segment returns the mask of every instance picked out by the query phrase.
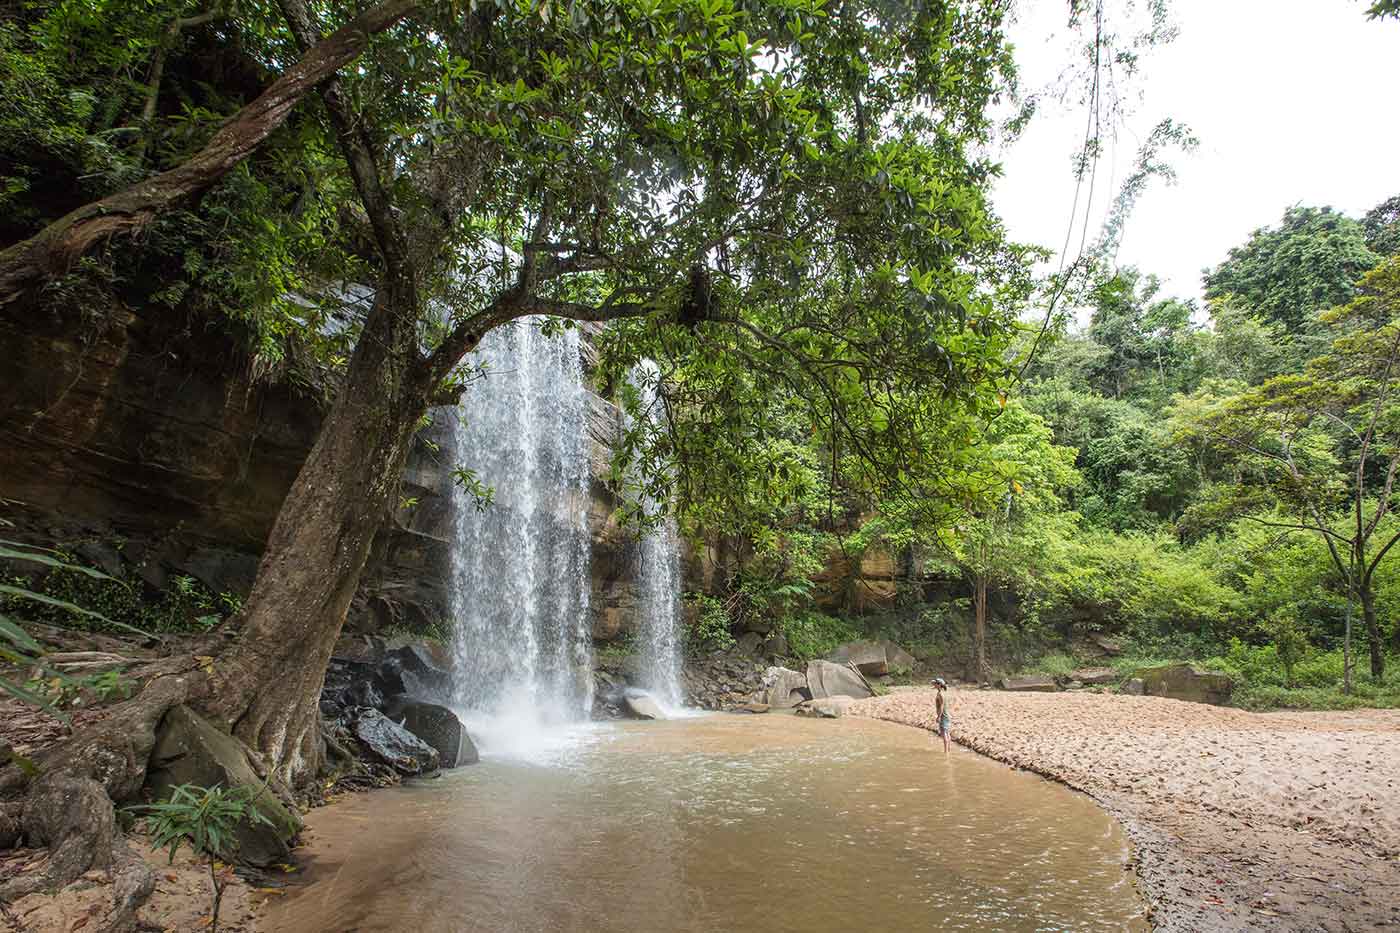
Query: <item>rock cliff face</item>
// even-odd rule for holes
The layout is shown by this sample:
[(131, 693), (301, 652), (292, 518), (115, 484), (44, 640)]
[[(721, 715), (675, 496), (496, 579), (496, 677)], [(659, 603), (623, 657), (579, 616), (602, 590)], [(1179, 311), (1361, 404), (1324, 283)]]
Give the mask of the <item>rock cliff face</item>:
[[(278, 508), (320, 428), (323, 388), (298, 389), (260, 367), (222, 326), (151, 308), (106, 310), (94, 324), (78, 314), (61, 316), (10, 306), (0, 319), (0, 461), (0, 512), (33, 536), (81, 545), (83, 554), (112, 571), (129, 564), (153, 589), (163, 589), (172, 573), (193, 576), (214, 592), (246, 593)], [(385, 520), (346, 625), (349, 631), (370, 632), (398, 624), (422, 631), (446, 619), (451, 531), (450, 470), (434, 441), (441, 429), (430, 426), (419, 438), (404, 475), (402, 508)], [(611, 518), (617, 504), (605, 480), (620, 415), (612, 404), (593, 395), (587, 423), (593, 476), (588, 512), (594, 540), (592, 627), (599, 640), (618, 640), (634, 627), (636, 543)]]

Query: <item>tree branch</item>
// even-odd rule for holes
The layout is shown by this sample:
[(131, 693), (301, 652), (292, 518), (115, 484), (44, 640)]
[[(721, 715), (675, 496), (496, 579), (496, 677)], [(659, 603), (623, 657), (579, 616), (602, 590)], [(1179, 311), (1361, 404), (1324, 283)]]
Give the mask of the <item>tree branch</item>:
[(31, 287), (64, 273), (97, 243), (116, 235), (136, 233), (166, 212), (210, 188), (281, 126), (304, 95), (362, 53), (370, 37), (392, 26), (418, 6), (418, 0), (388, 0), (352, 20), (326, 39), (309, 46), (305, 55), (252, 102), (236, 113), (199, 152), (181, 165), (100, 200), (78, 208), (46, 226), (41, 232), (0, 252), (0, 307), (17, 299)]

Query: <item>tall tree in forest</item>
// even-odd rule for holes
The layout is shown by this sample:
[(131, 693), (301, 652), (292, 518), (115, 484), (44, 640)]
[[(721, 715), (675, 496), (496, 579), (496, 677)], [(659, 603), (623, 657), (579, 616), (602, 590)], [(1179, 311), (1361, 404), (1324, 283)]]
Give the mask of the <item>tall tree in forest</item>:
[(991, 586), (1014, 588), (1028, 584), (1045, 564), (1044, 554), (1055, 536), (1068, 534), (1075, 516), (1066, 510), (1064, 495), (1080, 482), (1074, 466), (1075, 449), (1054, 444), (1049, 427), (1038, 417), (1013, 401), (988, 427), (981, 442), (966, 451), (964, 488), (980, 492), (977, 500), (965, 502), (965, 515), (943, 527), (923, 530), (935, 543), (933, 562), (950, 562), (963, 576), (972, 591), (973, 617), (973, 670), (968, 672), (983, 682), (991, 675), (987, 657), (988, 597)]
[(1400, 450), (1400, 258), (1391, 258), (1361, 279), (1359, 296), (1345, 305), (1323, 313), (1320, 320), (1332, 342), (1329, 350), (1310, 360), (1303, 374), (1278, 376), (1242, 394), (1194, 407), (1195, 415), (1182, 423), (1182, 434), (1208, 442), (1231, 457), (1232, 481), (1219, 484), (1196, 511), (1222, 517), (1244, 516), (1270, 527), (1318, 535), (1345, 589), (1361, 610), (1369, 640), (1371, 672), (1378, 679), (1384, 674), (1384, 645), (1376, 610), (1376, 573), (1400, 538), (1394, 514)]
[(1265, 320), (1282, 325), (1290, 334), (1314, 330), (1316, 315), (1321, 311), (1347, 302), (1355, 295), (1355, 282), (1379, 260), (1366, 244), (1365, 234), (1358, 222), (1328, 207), (1318, 208), (1296, 206), (1288, 209), (1278, 227), (1255, 230), (1246, 244), (1231, 249), (1227, 260), (1204, 274), (1205, 294), (1209, 299), (1233, 295)]
[(1381, 256), (1391, 256), (1400, 253), (1400, 195), (1396, 195), (1375, 206), (1363, 216), (1361, 223), (1367, 245), (1372, 251)]

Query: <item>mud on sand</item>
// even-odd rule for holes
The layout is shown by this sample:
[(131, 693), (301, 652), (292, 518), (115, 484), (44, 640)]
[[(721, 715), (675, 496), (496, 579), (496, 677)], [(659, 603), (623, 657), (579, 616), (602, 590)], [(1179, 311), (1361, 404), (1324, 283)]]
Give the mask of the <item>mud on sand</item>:
[[(1158, 698), (1086, 693), (1031, 694), (953, 690), (953, 734), (958, 743), (1013, 766), (1030, 770), (1089, 794), (1123, 823), (1133, 841), (1137, 871), (1155, 930), (1188, 933), (1242, 930), (1353, 931), (1400, 927), (1400, 710), (1379, 710), (1327, 713), (1255, 713)], [(935, 725), (933, 691), (917, 691), (860, 701), (849, 712), (932, 729)]]

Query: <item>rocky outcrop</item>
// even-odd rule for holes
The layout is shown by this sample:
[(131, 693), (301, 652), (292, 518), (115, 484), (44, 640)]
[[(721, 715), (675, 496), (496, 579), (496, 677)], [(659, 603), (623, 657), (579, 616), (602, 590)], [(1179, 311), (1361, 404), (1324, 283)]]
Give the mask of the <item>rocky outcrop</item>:
[(243, 821), (236, 830), (237, 858), (257, 866), (266, 866), (286, 860), (290, 853), (289, 844), (301, 827), (301, 823), (256, 774), (248, 762), (246, 750), (241, 744), (183, 705), (170, 710), (160, 724), (147, 775), (146, 788), (153, 800), (167, 799), (175, 786), (187, 784), (210, 787), (262, 789), (251, 802), (267, 823)]
[(812, 698), (805, 674), (781, 667), (768, 667), (763, 676), (764, 694), (764, 703), (773, 708), (781, 709), (792, 708), (803, 702)]
[(857, 698), (873, 697), (873, 692), (856, 668), (822, 660), (809, 661), (806, 671), (807, 685), (813, 699), (821, 699), (834, 696), (847, 696)]
[(914, 657), (890, 640), (850, 642), (839, 646), (827, 656), (827, 660), (840, 664), (853, 664), (864, 676), (879, 677), (897, 673), (908, 674), (916, 664)]
[(880, 642), (858, 641), (840, 645), (827, 656), (827, 660), (843, 665), (850, 664), (855, 666), (866, 676), (883, 676), (889, 673), (889, 667), (884, 647)]
[(1188, 663), (1178, 663), (1143, 669), (1135, 673), (1142, 681), (1146, 695), (1217, 705), (1228, 705), (1232, 695), (1233, 684), (1227, 674), (1203, 671)]
[(1060, 689), (1055, 679), (1046, 675), (1023, 675), (1025, 676), (1005, 677), (998, 681), (997, 685), (1001, 690), (1030, 692), (1054, 692)]
[(710, 710), (730, 709), (762, 697), (764, 666), (756, 660), (729, 654), (719, 654), (705, 658), (688, 660), (685, 666), (683, 676), (687, 705)]
[(437, 770), (441, 764), (438, 751), (378, 710), (368, 709), (359, 711), (352, 728), (353, 735), (370, 755), (404, 775), (417, 775)]
[(441, 768), (448, 769), (476, 763), (480, 760), (478, 751), (459, 718), (450, 709), (437, 704), (412, 701), (396, 705), (388, 711), (389, 717), (398, 722), (409, 732), (437, 751)]
[(1115, 683), (1120, 679), (1116, 669), (1105, 667), (1075, 669), (1070, 673), (1069, 679), (1085, 685), (1103, 685)]

